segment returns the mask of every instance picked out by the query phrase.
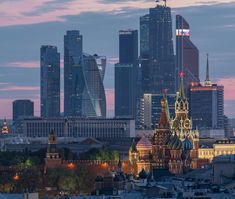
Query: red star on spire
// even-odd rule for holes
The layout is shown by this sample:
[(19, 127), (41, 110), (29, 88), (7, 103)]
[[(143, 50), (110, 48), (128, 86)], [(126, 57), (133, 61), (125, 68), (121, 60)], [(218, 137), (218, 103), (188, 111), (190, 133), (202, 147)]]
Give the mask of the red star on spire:
[(182, 78), (186, 75), (185, 74), (182, 70), (179, 74), (180, 78)]

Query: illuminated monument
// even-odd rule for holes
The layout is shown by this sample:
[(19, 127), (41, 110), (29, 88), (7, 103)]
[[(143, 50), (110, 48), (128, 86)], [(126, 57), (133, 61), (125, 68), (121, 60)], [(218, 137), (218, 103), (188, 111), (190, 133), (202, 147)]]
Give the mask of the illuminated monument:
[(4, 134), (5, 135), (9, 133), (9, 130), (8, 125), (6, 119), (4, 119), (1, 131), (3, 135)]
[(198, 159), (199, 137), (199, 132), (192, 130), (192, 122), (188, 116), (189, 108), (189, 104), (184, 92), (183, 73), (181, 73), (180, 76), (181, 81), (179, 89), (176, 99), (175, 104), (175, 116), (173, 120), (170, 117), (167, 98), (166, 93), (163, 97), (161, 104), (162, 107), (159, 124), (150, 142), (150, 140), (144, 137), (135, 145), (133, 144), (130, 150), (130, 160), (136, 168), (136, 173), (138, 173), (143, 169), (148, 172), (152, 170), (164, 169), (174, 174), (180, 174), (190, 169), (198, 168)]

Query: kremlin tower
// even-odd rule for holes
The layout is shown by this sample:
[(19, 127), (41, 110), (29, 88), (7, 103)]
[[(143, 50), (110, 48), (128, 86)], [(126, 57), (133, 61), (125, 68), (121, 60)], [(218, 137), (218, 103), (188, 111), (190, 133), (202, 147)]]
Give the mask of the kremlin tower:
[(7, 123), (6, 119), (4, 119), (1, 131), (3, 135), (7, 135), (9, 132), (8, 124)]

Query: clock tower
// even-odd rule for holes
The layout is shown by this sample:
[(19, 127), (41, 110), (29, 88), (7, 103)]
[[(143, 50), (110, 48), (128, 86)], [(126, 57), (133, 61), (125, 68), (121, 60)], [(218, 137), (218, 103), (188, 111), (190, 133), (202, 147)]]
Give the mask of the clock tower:
[(192, 130), (192, 121), (189, 117), (189, 103), (187, 97), (185, 96), (184, 89), (184, 84), (183, 77), (184, 79), (184, 74), (182, 71), (180, 74), (180, 85), (178, 93), (177, 91), (175, 106), (175, 117), (171, 122), (171, 130), (176, 133), (176, 134), (182, 142), (185, 142), (185, 140), (189, 140), (192, 144), (192, 150), (190, 150), (190, 154), (189, 156), (192, 161), (191, 163), (191, 167), (193, 168), (197, 168), (198, 153), (199, 145), (199, 132), (196, 130)]
[(180, 86), (179, 90), (176, 94), (175, 111), (175, 117), (171, 122), (171, 128), (176, 134), (180, 139), (182, 141), (188, 136), (190, 136), (192, 128), (192, 123), (191, 118), (190, 120), (188, 116), (189, 110), (189, 105), (188, 100), (185, 95), (184, 88), (184, 82), (183, 80), (184, 74), (182, 71), (180, 74)]

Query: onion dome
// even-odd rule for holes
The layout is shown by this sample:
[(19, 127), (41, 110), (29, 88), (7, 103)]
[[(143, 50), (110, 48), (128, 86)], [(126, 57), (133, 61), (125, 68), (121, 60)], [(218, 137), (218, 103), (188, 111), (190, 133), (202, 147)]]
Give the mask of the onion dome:
[(95, 182), (102, 182), (103, 181), (103, 177), (101, 176), (97, 176), (95, 180)]
[(186, 137), (182, 143), (183, 145), (183, 150), (188, 150), (188, 151), (193, 149), (193, 145), (191, 141), (189, 139), (187, 135)]
[(144, 179), (148, 178), (147, 177), (147, 174), (143, 168), (139, 174), (139, 178)]
[(152, 145), (148, 138), (147, 139), (144, 135), (139, 141), (136, 146), (136, 149), (139, 151), (148, 150), (152, 150)]
[(171, 136), (170, 141), (168, 143), (168, 145), (167, 145), (170, 150), (178, 150), (182, 149), (182, 143), (177, 135), (176, 134), (173, 136)]

